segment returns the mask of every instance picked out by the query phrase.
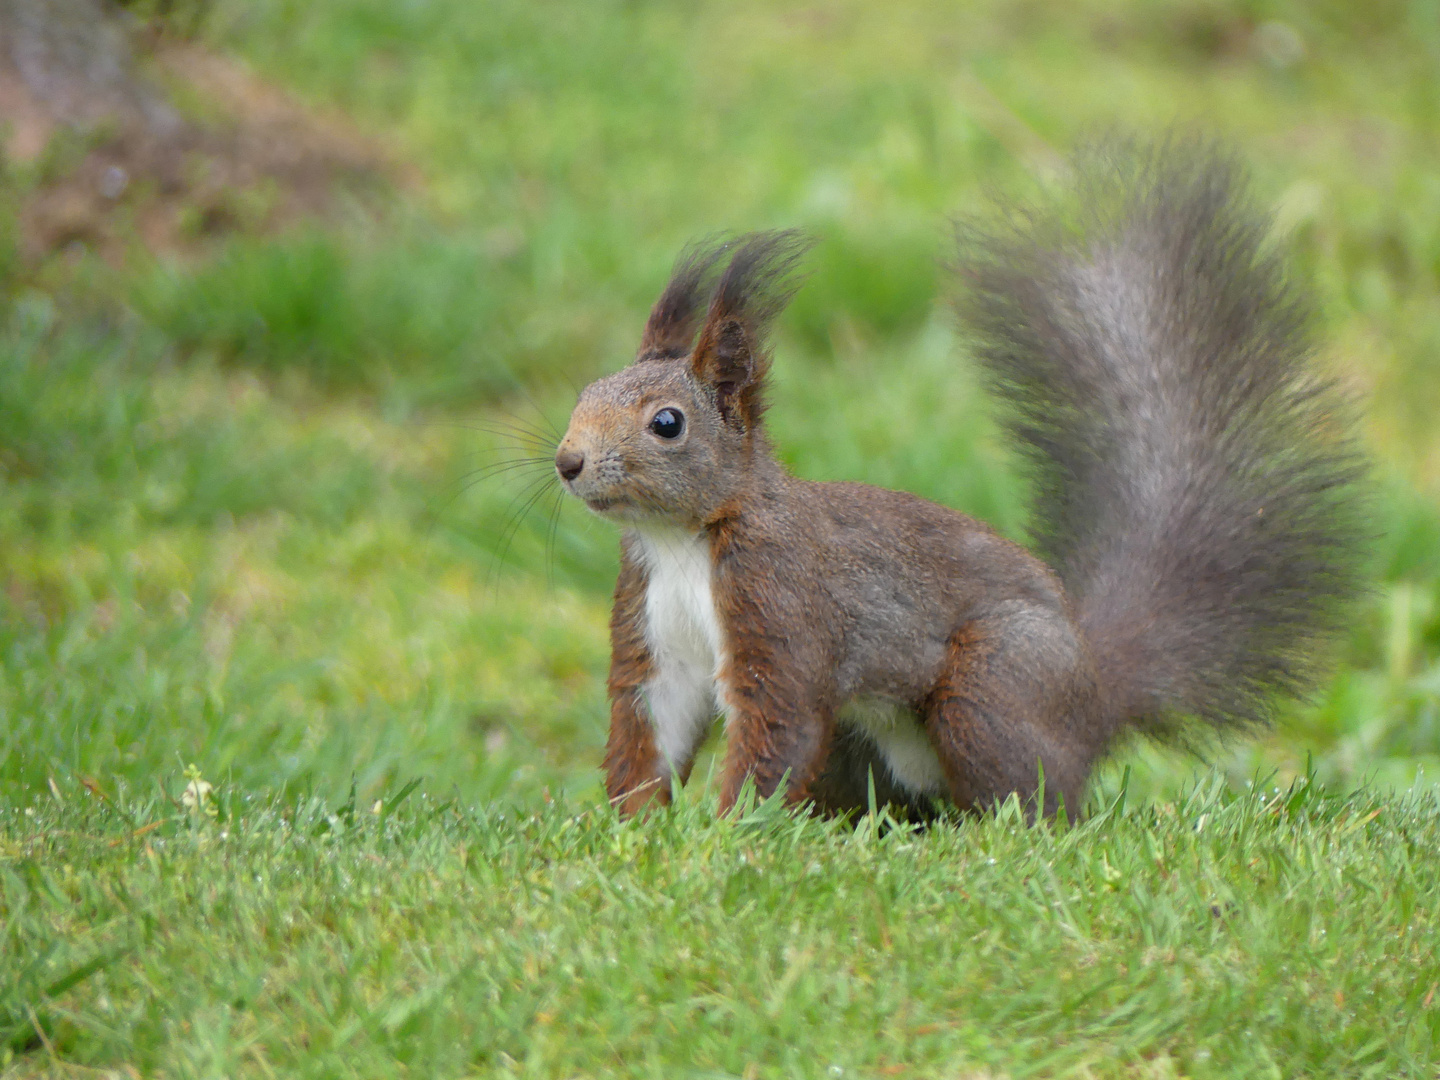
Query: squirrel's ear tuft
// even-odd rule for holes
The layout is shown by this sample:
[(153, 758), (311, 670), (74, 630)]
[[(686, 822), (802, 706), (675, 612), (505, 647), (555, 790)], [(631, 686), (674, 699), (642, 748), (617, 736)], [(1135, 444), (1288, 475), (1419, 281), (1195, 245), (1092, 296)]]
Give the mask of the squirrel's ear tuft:
[(729, 239), (720, 236), (688, 244), (677, 259), (666, 287), (652, 309), (644, 330), (636, 357), (637, 361), (683, 357), (691, 351), (704, 305), (710, 293), (716, 267), (731, 246)]
[(733, 255), (719, 280), (692, 355), (691, 368), (696, 377), (714, 388), (723, 420), (745, 431), (756, 422), (763, 408), (762, 389), (770, 364), (768, 334), (772, 323), (801, 284), (800, 263), (813, 241), (796, 230), (748, 234), (736, 241)]

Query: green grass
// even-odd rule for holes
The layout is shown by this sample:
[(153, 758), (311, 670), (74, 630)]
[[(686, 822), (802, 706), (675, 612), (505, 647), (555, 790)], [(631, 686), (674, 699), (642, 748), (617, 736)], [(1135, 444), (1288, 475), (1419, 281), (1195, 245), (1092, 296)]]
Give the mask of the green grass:
[[(1434, 1075), (1433, 935), (1440, 730), (1440, 240), (1440, 11), (1431, 0), (1358, 4), (1239, 0), (943, 4), (589, 3), (216, 0), (183, 8), (208, 42), (302, 99), (345, 114), (414, 170), (420, 182), (280, 236), (237, 235), (189, 264), (136, 253), (118, 268), (71, 251), (37, 267), (16, 257), (14, 212), (33, 177), (12, 168), (0, 188), (0, 1001), (15, 1075), (82, 1075), (85, 1068), (168, 1076), (570, 1074), (853, 1075)], [(623, 364), (675, 251), (715, 230), (800, 225), (819, 236), (809, 283), (783, 321), (770, 424), (781, 455), (799, 474), (903, 487), (1024, 533), (1026, 496), (944, 312), (947, 217), (1052, 180), (1058, 160), (1089, 130), (1182, 121), (1236, 143), (1320, 307), (1324, 363), (1360, 395), (1374, 461), (1374, 595), (1357, 609), (1332, 678), (1265, 737), (1212, 749), (1214, 769), (1146, 747), (1126, 748), (1095, 781), (1094, 806), (1111, 806), (1129, 767), (1128, 807), (1066, 832), (999, 816), (912, 834), (779, 819), (715, 825), (702, 783), (678, 813), (621, 826), (600, 805), (607, 619), (616, 537), (571, 505), (520, 512), (536, 472), (477, 473), (543, 443), (583, 382)], [(216, 786), (217, 820), (176, 807), (191, 763)], [(384, 821), (368, 809), (417, 778), (423, 785)], [(51, 1046), (24, 1033), (33, 1008)]]
[(691, 802), (642, 822), (622, 823), (603, 807), (557, 803), (526, 814), (433, 800), (399, 789), (396, 802), (329, 804), (306, 794), (256, 797), (222, 788), (173, 805), (144, 792), (59, 787), (32, 807), (0, 814), (0, 895), (7, 909), (3, 943), (19, 981), (0, 993), (0, 1030), (17, 1075), (38, 1075), (62, 1060), (124, 1068), (120, 1075), (192, 1077), (587, 1076), (709, 1077), (1084, 1076), (1098, 1077), (1431, 1076), (1440, 1048), (1440, 962), (1433, 947), (1440, 890), (1440, 807), (1432, 797), (1328, 796), (1310, 783), (1232, 796), (1218, 779), (1175, 803), (1137, 807), (1116, 799), (1078, 826), (1027, 825), (1018, 807), (916, 833), (863, 821), (855, 828), (789, 816), (775, 803), (717, 823), (712, 802)]

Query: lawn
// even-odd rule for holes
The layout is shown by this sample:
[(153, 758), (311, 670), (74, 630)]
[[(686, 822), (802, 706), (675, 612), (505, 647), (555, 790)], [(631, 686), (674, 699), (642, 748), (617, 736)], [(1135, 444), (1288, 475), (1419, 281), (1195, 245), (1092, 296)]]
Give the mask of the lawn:
[(1232, 795), (1218, 781), (1178, 801), (1135, 806), (1117, 798), (1078, 826), (1027, 825), (1018, 806), (917, 834), (868, 819), (855, 828), (790, 816), (773, 803), (720, 822), (703, 799), (646, 822), (620, 822), (604, 805), (553, 803), (522, 813), (397, 791), (393, 801), (327, 807), (314, 798), (209, 793), (199, 781), (178, 811), (152, 797), (62, 788), (38, 808), (6, 811), (1, 886), (18, 986), (0, 994), (0, 1036), (21, 1050), (16, 1075), (73, 1075), (59, 1061), (107, 1063), (117, 1076), (929, 1077), (1432, 1076), (1440, 1045), (1440, 960), (1436, 954), (1440, 811), (1432, 797), (1329, 796), (1312, 783)]
[[(266, 189), (236, 195), (230, 226), (160, 249), (142, 243), (143, 184), (121, 199), (112, 247), (24, 251), (24, 208), (84, 147), (5, 165), (0, 200), (0, 1024), (8, 1025), (7, 1075), (319, 1076), (462, 1075), (1011, 1076), (1436, 1075), (1439, 971), (1429, 954), (1440, 891), (1440, 428), (1440, 10), (1433, 4), (1209, 0), (867, 4), (217, 0), (137, 9), (386, 161), (379, 180), (334, 192), (323, 214), (261, 229)], [(808, 284), (782, 323), (770, 426), (783, 459), (804, 477), (862, 479), (941, 500), (1024, 537), (1025, 482), (999, 438), (945, 308), (948, 219), (1051, 181), (1085, 133), (1179, 123), (1215, 132), (1239, 148), (1319, 309), (1323, 364), (1356, 393), (1372, 458), (1374, 584), (1313, 701), (1286, 705), (1273, 732), (1192, 758), (1128, 746), (1096, 781), (1088, 820), (1073, 828), (1027, 825), (1011, 813), (913, 832), (790, 820), (762, 807), (742, 823), (711, 823), (703, 783), (677, 812), (630, 826), (604, 810), (599, 779), (614, 533), (556, 495), (544, 462), (579, 384), (623, 364), (678, 247), (718, 230), (802, 226), (818, 237)], [(221, 115), (236, 104), (180, 83), (174, 66), (156, 69), (194, 116)]]

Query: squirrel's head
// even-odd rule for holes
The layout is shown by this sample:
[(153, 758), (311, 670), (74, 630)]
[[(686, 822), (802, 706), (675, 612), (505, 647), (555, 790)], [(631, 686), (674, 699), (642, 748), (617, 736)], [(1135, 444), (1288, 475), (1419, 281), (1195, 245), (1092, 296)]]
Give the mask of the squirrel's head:
[(661, 523), (698, 528), (712, 521), (746, 487), (759, 434), (765, 381), (771, 362), (767, 331), (798, 285), (796, 268), (809, 243), (797, 232), (754, 233), (733, 241), (689, 247), (678, 260), (670, 280), (647, 321), (636, 359), (627, 367), (584, 388), (556, 454), (556, 468), (566, 488), (601, 515), (632, 524)]

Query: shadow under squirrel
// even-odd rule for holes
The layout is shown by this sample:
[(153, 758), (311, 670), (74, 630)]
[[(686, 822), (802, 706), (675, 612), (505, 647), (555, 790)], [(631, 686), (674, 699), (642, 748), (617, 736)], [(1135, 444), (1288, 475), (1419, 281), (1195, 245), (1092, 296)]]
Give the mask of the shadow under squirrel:
[(1127, 733), (1183, 739), (1190, 722), (1239, 730), (1265, 721), (1276, 692), (1303, 692), (1312, 682), (1314, 649), (1356, 589), (1361, 534), (1352, 496), (1361, 463), (1336, 392), (1308, 369), (1310, 309), (1265, 241), (1271, 221), (1248, 201), (1243, 173), (1230, 157), (1199, 140), (1171, 138), (1150, 146), (1108, 143), (1077, 159), (1077, 198), (1048, 209), (1017, 207), (986, 228), (961, 227), (956, 309), (991, 388), (1008, 407), (1005, 427), (1035, 468), (1035, 556), (972, 518), (912, 495), (849, 482), (815, 483), (790, 476), (774, 457), (762, 423), (770, 325), (794, 291), (806, 242), (797, 232), (758, 233), (685, 251), (646, 325), (634, 363), (584, 389), (554, 460), (566, 489), (625, 530), (611, 624), (610, 731), (604, 765), (608, 794), (625, 815), (671, 798), (672, 775), (684, 781), (717, 713), (728, 733), (719, 806), (731, 809), (748, 777), (762, 797), (786, 780), (786, 799), (830, 813), (865, 808), (872, 779), (878, 800), (914, 817), (932, 813), (938, 799), (981, 809), (1011, 794), (1035, 801), (1043, 777), (1043, 809), (1077, 808), (1093, 764)]

